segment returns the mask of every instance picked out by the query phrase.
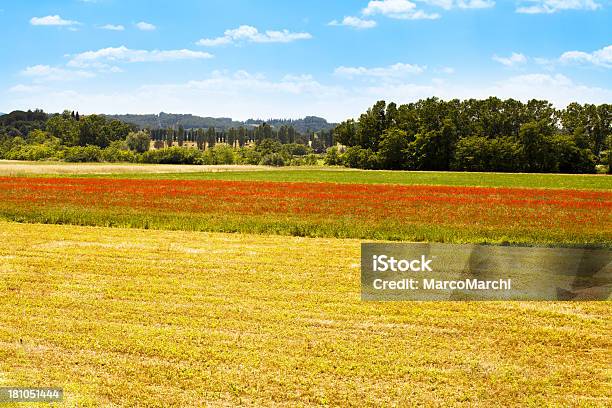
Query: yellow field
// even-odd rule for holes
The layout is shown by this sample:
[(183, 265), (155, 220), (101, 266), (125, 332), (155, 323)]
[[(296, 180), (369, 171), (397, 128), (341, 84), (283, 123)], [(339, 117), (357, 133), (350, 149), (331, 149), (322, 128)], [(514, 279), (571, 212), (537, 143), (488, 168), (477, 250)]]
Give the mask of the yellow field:
[(502, 404), (610, 406), (611, 329), (610, 308), (607, 302), (575, 303), (363, 303), (359, 297), (359, 242), (355, 240), (325, 239), (19, 224), (0, 222), (0, 383), (6, 385), (63, 386), (66, 406), (202, 406), (263, 405), (268, 406), (363, 405), (494, 405)]
[(74, 175), (83, 174), (116, 175), (127, 173), (149, 174), (178, 173), (195, 173), (208, 172), (243, 171), (273, 170), (276, 168), (267, 166), (239, 165), (179, 165), (155, 164), (111, 163), (76, 163), (54, 162), (43, 162), (0, 160), (0, 176), (9, 176), (35, 174), (57, 175), (68, 174)]

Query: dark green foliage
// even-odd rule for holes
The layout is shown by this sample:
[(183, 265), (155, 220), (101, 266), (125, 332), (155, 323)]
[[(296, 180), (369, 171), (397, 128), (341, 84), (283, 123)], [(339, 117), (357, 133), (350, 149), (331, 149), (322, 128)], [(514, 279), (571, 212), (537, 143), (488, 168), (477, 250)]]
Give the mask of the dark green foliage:
[(490, 139), (480, 136), (471, 136), (462, 139), (457, 143), (455, 153), (454, 161), (452, 165), (452, 170), (469, 171), (487, 171), (508, 172), (517, 171), (521, 169), (523, 163), (521, 146), (514, 138), (508, 137), (502, 137), (494, 139)]
[(285, 165), (285, 160), (286, 160), (285, 156), (279, 153), (270, 153), (268, 154), (263, 156), (259, 164), (263, 165), (274, 166), (280, 167)]
[(67, 148), (64, 153), (64, 160), (68, 162), (98, 162), (102, 161), (102, 149), (97, 146), (88, 145), (90, 146), (76, 146)]
[(371, 149), (365, 149), (361, 147), (357, 146), (353, 146), (348, 148), (342, 155), (342, 163), (347, 167), (366, 169), (375, 169), (380, 168), (379, 158), (375, 152)]
[(386, 169), (396, 170), (405, 169), (408, 163), (407, 156), (410, 141), (406, 132), (397, 128), (391, 128), (384, 131), (379, 144), (379, 157), (381, 166)]
[(532, 100), (525, 104), (512, 99), (502, 100), (493, 97), (485, 100), (445, 101), (435, 98), (431, 98), (400, 106), (379, 101), (356, 121), (350, 119), (338, 125), (333, 133), (334, 140), (348, 148), (340, 155), (337, 150), (328, 151), (326, 163), (342, 163), (348, 167), (425, 170), (461, 170), (484, 171), (594, 173), (597, 165), (607, 166), (606, 137), (612, 133), (612, 105), (588, 105), (570, 104), (566, 110), (558, 111), (547, 101)]
[(190, 149), (178, 147), (172, 147), (156, 150), (151, 150), (146, 152), (141, 155), (139, 160), (143, 163), (166, 164), (203, 164), (203, 156), (202, 152), (196, 149)]

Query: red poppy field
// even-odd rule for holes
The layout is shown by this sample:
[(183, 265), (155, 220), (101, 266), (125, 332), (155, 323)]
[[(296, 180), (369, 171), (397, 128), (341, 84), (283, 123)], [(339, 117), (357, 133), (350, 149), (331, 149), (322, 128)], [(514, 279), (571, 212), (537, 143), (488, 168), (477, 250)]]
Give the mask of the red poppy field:
[(2, 177), (0, 181), (0, 216), (11, 221), (165, 229), (259, 233), (289, 235), (415, 241), (516, 243), (525, 243), (609, 246), (612, 241), (612, 192), (605, 190), (587, 190), (400, 185), (206, 180), (187, 180)]

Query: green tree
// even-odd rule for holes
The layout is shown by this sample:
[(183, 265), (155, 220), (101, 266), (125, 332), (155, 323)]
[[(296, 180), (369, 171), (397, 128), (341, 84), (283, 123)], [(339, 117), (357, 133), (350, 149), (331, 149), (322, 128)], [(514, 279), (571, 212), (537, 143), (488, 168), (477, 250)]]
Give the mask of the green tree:
[(151, 140), (150, 135), (147, 131), (141, 131), (137, 132), (133, 132), (129, 133), (126, 139), (126, 142), (130, 150), (139, 153), (143, 153), (149, 150)]
[(410, 144), (410, 141), (405, 131), (395, 128), (389, 128), (383, 134), (379, 146), (378, 154), (380, 159), (380, 163), (383, 168), (397, 170), (406, 168), (408, 164), (407, 154), (407, 150)]

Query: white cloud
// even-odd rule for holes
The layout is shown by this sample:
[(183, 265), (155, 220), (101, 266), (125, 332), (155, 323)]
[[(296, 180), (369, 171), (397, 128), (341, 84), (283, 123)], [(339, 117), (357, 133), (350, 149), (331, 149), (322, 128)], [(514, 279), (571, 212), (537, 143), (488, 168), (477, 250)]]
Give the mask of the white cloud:
[(376, 67), (372, 68), (360, 67), (349, 67), (341, 66), (335, 69), (334, 73), (337, 75), (349, 77), (356, 77), (361, 76), (365, 77), (388, 78), (386, 79), (403, 77), (407, 75), (420, 74), (426, 70), (426, 66), (400, 63), (397, 63), (386, 67)]
[(40, 91), (43, 88), (39, 87), (41, 86), (31, 85), (18, 84), (8, 89), (9, 92), (16, 93), (31, 93)]
[(448, 10), (455, 8), (466, 9), (475, 9), (490, 8), (495, 6), (495, 1), (491, 0), (416, 0), (418, 1), (427, 4), (431, 6), (436, 6)]
[(576, 83), (566, 76), (562, 75), (536, 74), (528, 74), (511, 77), (492, 83), (464, 84), (454, 81), (433, 81), (429, 84), (397, 83), (382, 84), (369, 87), (361, 91), (371, 101), (382, 99), (399, 103), (406, 103), (433, 96), (449, 100), (454, 98), (465, 99), (473, 98), (482, 99), (494, 96), (501, 98), (512, 98), (526, 102), (531, 99), (545, 99), (551, 101), (556, 107), (563, 107), (572, 102), (587, 103), (608, 103), (612, 98), (612, 89), (592, 87)]
[(69, 70), (62, 68), (54, 67), (47, 65), (35, 65), (26, 67), (21, 73), (22, 75), (33, 78), (34, 82), (63, 81), (87, 78), (91, 78), (95, 76), (95, 74), (91, 72), (80, 70)]
[(594, 0), (526, 0), (521, 3), (524, 4), (516, 9), (517, 13), (532, 14), (539, 14), (543, 13), (550, 14), (566, 10), (590, 10), (590, 11), (599, 9), (602, 6)]
[(126, 28), (122, 25), (119, 25), (107, 24), (105, 25), (99, 27), (99, 28), (112, 31), (124, 31), (125, 29)]
[(309, 75), (287, 75), (279, 79), (270, 79), (263, 75), (240, 71), (234, 72), (216, 71), (201, 79), (180, 83), (154, 84), (118, 91), (94, 92), (86, 90), (68, 89), (48, 89), (38, 94), (13, 94), (9, 100), (0, 97), (0, 104), (12, 108), (37, 106), (48, 111), (62, 111), (69, 100), (71, 106), (79, 106), (79, 111), (85, 113), (115, 113), (188, 112), (205, 116), (226, 117), (230, 115), (237, 119), (246, 119), (252, 117), (268, 117), (272, 115), (280, 117), (303, 117), (306, 113), (333, 118), (343, 118), (352, 112), (336, 102), (340, 99), (350, 102), (348, 96), (342, 88), (323, 85)]
[(377, 25), (376, 21), (367, 19), (363, 19), (358, 17), (352, 16), (345, 16), (342, 21), (333, 20), (327, 25), (334, 26), (347, 26), (359, 29), (366, 29), (376, 27)]
[(366, 16), (379, 15), (383, 15), (390, 18), (411, 20), (422, 19), (436, 19), (440, 17), (440, 15), (436, 13), (428, 13), (417, 9), (416, 4), (408, 0), (370, 0), (367, 7), (362, 10), (362, 14)]
[(455, 69), (451, 67), (441, 67), (435, 70), (437, 71), (434, 72), (444, 74), (451, 75), (455, 73)]
[(562, 107), (573, 101), (581, 103), (608, 103), (612, 98), (612, 89), (586, 86), (575, 82), (563, 75), (535, 74), (513, 76), (501, 81), (487, 83), (481, 80), (473, 83), (438, 79), (416, 83), (405, 81), (367, 83), (347, 86), (335, 86), (323, 84), (310, 75), (287, 75), (279, 79), (270, 79), (263, 75), (240, 71), (232, 73), (217, 71), (201, 79), (180, 83), (152, 84), (118, 91), (92, 92), (85, 89), (62, 89), (46, 88), (35, 93), (19, 92), (19, 87), (9, 97), (0, 95), (0, 103), (5, 111), (36, 106), (52, 112), (63, 111), (67, 101), (84, 113), (149, 113), (161, 111), (198, 114), (205, 116), (229, 116), (239, 119), (276, 116), (297, 118), (312, 114), (336, 121), (358, 116), (376, 101), (382, 99), (402, 104), (433, 96), (448, 99), (486, 98), (492, 96), (526, 101), (533, 98), (550, 100), (557, 107)]
[(147, 22), (142, 21), (135, 24), (135, 25), (139, 30), (144, 31), (151, 31), (156, 30), (157, 27), (156, 26), (152, 24)]
[(34, 26), (72, 26), (82, 24), (77, 21), (69, 20), (61, 18), (59, 15), (49, 15), (42, 17), (32, 17), (30, 20), (30, 24)]
[(157, 62), (194, 59), (206, 59), (214, 57), (210, 53), (185, 49), (171, 50), (138, 50), (130, 49), (124, 46), (114, 47), (105, 48), (94, 51), (87, 51), (73, 56), (67, 65), (73, 67), (86, 68), (84, 67), (105, 68), (109, 68), (108, 63)]
[(512, 67), (518, 65), (523, 64), (527, 62), (527, 57), (521, 53), (517, 53), (513, 52), (510, 57), (501, 57), (494, 55), (492, 59), (508, 67)]
[(559, 60), (563, 63), (592, 64), (608, 68), (612, 68), (612, 44), (603, 48), (590, 53), (582, 51), (569, 51), (562, 54)]
[[(490, 8), (495, 6), (495, 0), (416, 0), (412, 1), (408, 0), (370, 0), (366, 7), (361, 10), (361, 14), (368, 17), (378, 15), (396, 19), (410, 20), (427, 19), (437, 19), (441, 16), (437, 13), (430, 13), (423, 10), (419, 9), (414, 1), (419, 2), (431, 7), (438, 7), (446, 10), (457, 9), (477, 9)], [(356, 28), (372, 28), (377, 25), (376, 21), (352, 16), (347, 16), (341, 21), (333, 20), (327, 25), (338, 26), (348, 26)]]
[(225, 30), (223, 37), (209, 38), (210, 39), (202, 38), (195, 43), (202, 46), (215, 46), (234, 43), (243, 41), (257, 43), (287, 43), (298, 40), (312, 39), (312, 35), (305, 32), (291, 32), (285, 29), (280, 31), (268, 30), (264, 32), (260, 32), (257, 28), (247, 25), (242, 25), (237, 28)]

